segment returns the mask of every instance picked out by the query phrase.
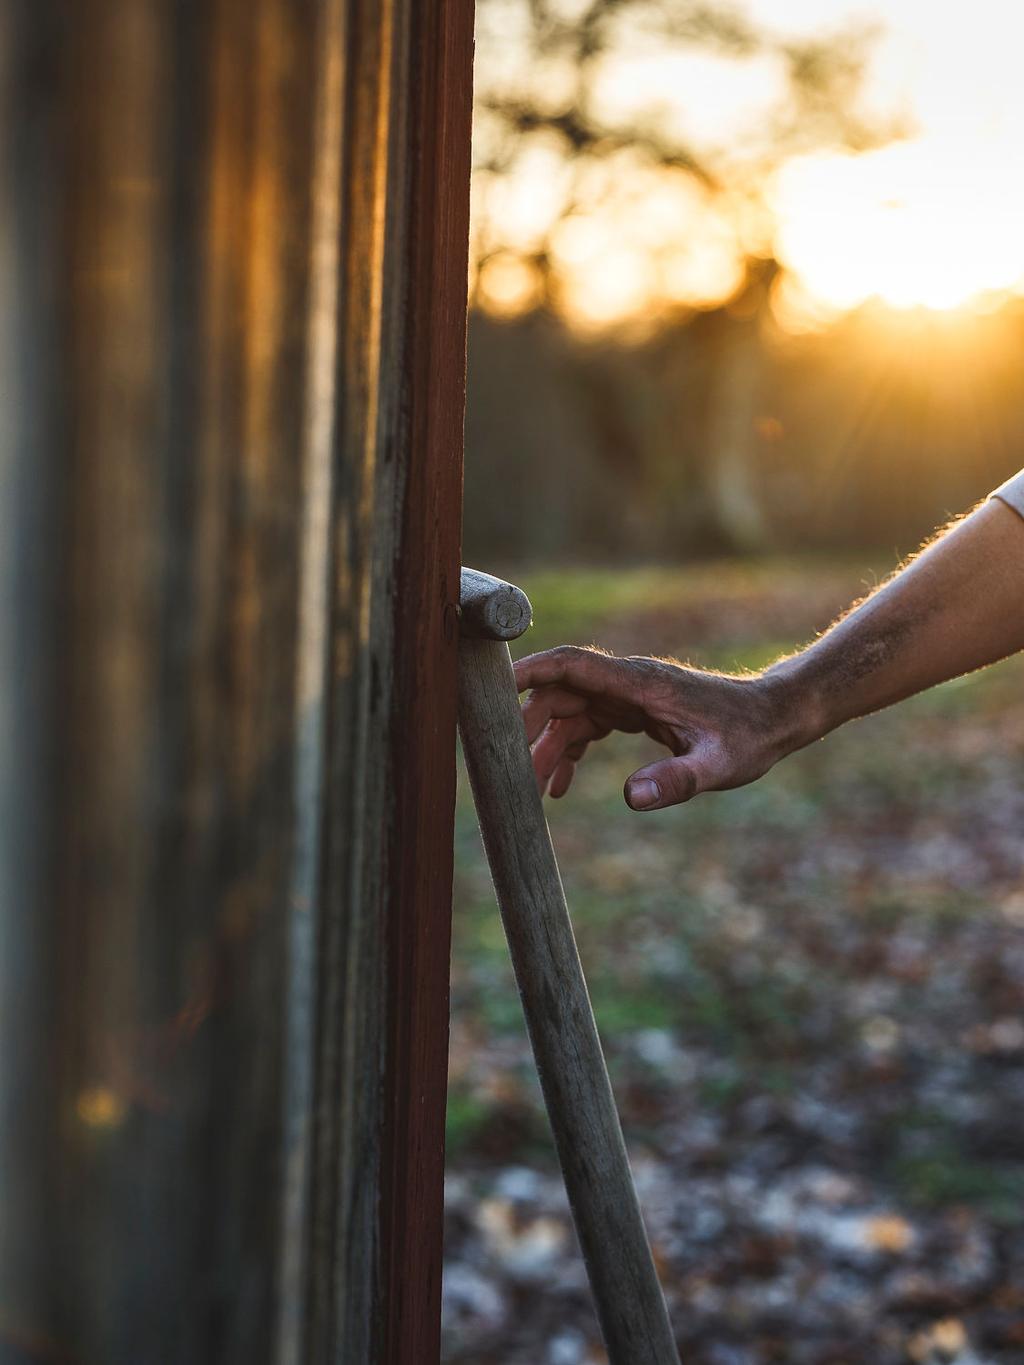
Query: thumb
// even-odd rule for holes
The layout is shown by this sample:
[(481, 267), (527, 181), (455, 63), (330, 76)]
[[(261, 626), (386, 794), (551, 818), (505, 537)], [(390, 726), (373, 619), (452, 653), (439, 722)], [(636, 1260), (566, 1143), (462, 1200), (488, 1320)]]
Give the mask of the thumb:
[(626, 780), (624, 794), (626, 802), (633, 810), (642, 811), (665, 808), (688, 801), (701, 790), (692, 755), (668, 758), (639, 769)]

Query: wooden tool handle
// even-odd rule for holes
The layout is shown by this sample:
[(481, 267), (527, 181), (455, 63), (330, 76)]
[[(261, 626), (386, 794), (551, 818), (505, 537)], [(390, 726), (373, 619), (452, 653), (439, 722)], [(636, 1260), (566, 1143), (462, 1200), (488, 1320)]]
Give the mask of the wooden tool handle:
[(520, 637), (532, 625), (532, 610), (529, 600), (523, 591), (509, 582), (464, 566), (461, 571), (460, 598), (461, 633), (472, 637), (507, 641)]
[(678, 1365), (678, 1355), (643, 1224), (618, 1118), (522, 722), (508, 646), (505, 642), (464, 636), (460, 643), (460, 731), (478, 816), (553, 1133), (611, 1365)]

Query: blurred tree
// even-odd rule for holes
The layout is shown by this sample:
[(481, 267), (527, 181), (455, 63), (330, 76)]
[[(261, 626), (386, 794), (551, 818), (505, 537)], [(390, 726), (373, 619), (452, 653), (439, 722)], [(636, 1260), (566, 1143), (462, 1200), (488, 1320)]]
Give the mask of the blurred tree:
[[(680, 364), (696, 382), (678, 384), (673, 422), (679, 441), (667, 458), (627, 440), (629, 400), (605, 366), (591, 390), (587, 416), (594, 455), (612, 468), (629, 458), (637, 503), (687, 496), (699, 510), (706, 543), (755, 550), (769, 544), (772, 532), (757, 486), (757, 410), (763, 388), (762, 327), (776, 273), (766, 189), (783, 160), (824, 146), (863, 150), (900, 134), (896, 120), (866, 111), (862, 88), (874, 30), (864, 23), (822, 37), (780, 37), (754, 24), (736, 7), (689, 0), (479, 0), (473, 232), (474, 304), (492, 314), (520, 315), (535, 310), (584, 324), (625, 322), (672, 335)], [(680, 115), (680, 101), (644, 89), (643, 74), (690, 54), (761, 68), (773, 93), (742, 132), (720, 142), (693, 135)], [(494, 486), (496, 443), (477, 444), (470, 435), (467, 489), (469, 512), (486, 520), (481, 504)], [(545, 540), (559, 539), (557, 508), (579, 500), (551, 495), (545, 504)], [(487, 415), (470, 393), (479, 428)], [(470, 370), (483, 383), (483, 364)]]
[[(626, 207), (643, 209), (645, 200), (672, 203), (671, 192), (681, 190), (678, 203), (690, 206), (689, 222), (665, 224), (678, 243), (681, 229), (693, 233), (699, 216), (710, 213), (725, 220), (740, 256), (768, 253), (772, 232), (763, 197), (771, 175), (786, 158), (823, 147), (863, 151), (904, 132), (897, 120), (864, 109), (864, 76), (876, 30), (862, 22), (825, 36), (799, 39), (780, 37), (754, 25), (735, 7), (689, 0), (479, 0), (473, 227), (478, 301), (489, 303), (487, 273), (493, 262), (506, 269), (512, 256), (525, 266), (534, 297), (558, 311), (573, 307), (566, 295), (570, 251), (557, 239), (566, 219), (614, 216)], [(750, 125), (722, 143), (699, 137), (680, 118), (688, 102), (643, 89), (644, 73), (696, 54), (766, 70), (772, 95), (751, 111)], [(639, 239), (651, 249), (659, 245), (653, 226), (640, 224)], [(510, 205), (510, 183), (533, 203)], [(699, 302), (721, 301), (728, 288), (710, 300), (693, 288)]]

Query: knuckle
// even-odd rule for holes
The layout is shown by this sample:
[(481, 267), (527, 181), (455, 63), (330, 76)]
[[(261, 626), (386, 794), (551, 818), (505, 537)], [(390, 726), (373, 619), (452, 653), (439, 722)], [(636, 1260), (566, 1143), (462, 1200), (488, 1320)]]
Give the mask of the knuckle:
[(548, 656), (555, 664), (557, 681), (571, 680), (579, 676), (584, 668), (588, 667), (594, 656), (594, 651), (575, 645), (560, 645), (549, 651)]

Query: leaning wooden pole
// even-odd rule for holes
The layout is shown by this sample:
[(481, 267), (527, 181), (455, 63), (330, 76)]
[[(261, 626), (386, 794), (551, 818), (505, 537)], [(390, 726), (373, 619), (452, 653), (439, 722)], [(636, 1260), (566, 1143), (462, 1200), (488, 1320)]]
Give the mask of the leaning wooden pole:
[(620, 1125), (525, 736), (507, 641), (521, 635), (531, 623), (530, 603), (519, 589), (475, 571), (462, 569), (459, 726), (477, 812), (551, 1125), (611, 1365), (678, 1365), (679, 1359), (639, 1208)]

